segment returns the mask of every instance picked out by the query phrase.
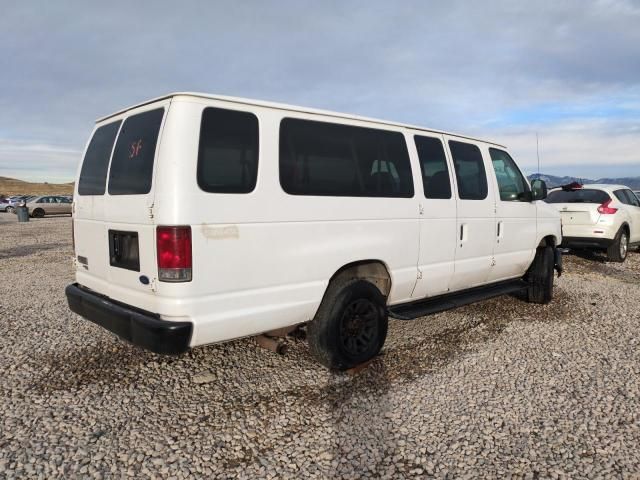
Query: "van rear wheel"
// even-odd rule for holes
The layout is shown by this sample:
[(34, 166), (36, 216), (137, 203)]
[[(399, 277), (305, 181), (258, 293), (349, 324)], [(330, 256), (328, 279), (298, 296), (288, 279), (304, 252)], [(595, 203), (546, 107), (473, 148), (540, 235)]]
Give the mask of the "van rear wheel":
[(553, 295), (554, 273), (554, 249), (550, 246), (544, 246), (537, 249), (533, 262), (525, 275), (525, 279), (529, 285), (527, 289), (527, 299), (529, 303), (546, 304), (552, 300)]
[(311, 351), (319, 362), (330, 369), (345, 370), (366, 362), (378, 354), (385, 342), (388, 328), (388, 318), (386, 310), (386, 299), (374, 284), (360, 279), (347, 279), (330, 285), (314, 319), (308, 324), (307, 335)]

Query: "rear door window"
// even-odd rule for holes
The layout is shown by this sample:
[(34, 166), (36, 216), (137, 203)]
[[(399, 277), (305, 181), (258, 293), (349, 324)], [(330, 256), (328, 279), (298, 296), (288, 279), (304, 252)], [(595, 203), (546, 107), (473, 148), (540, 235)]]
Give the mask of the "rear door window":
[(634, 191), (629, 190), (625, 190), (626, 195), (629, 201), (629, 204), (638, 207), (640, 207), (640, 201), (633, 192)]
[(124, 122), (117, 140), (114, 152), (109, 175), (109, 194), (120, 195), (147, 194), (151, 190), (153, 167), (157, 141), (164, 112), (163, 107), (128, 117)]
[(614, 194), (618, 200), (624, 204), (628, 204), (629, 203), (627, 198), (626, 197), (624, 190), (618, 190), (614, 191)]
[(414, 138), (419, 157), (422, 175), (424, 194), (426, 199), (451, 199), (451, 191), (449, 173), (444, 149), (441, 141), (437, 138), (421, 136), (415, 136)]
[(636, 206), (640, 206), (637, 198), (631, 190), (618, 190), (614, 191), (614, 195), (618, 198), (618, 200), (627, 205)]
[(257, 178), (258, 160), (259, 130), (257, 117), (252, 113), (208, 107), (204, 109), (201, 122), (197, 172), (198, 184), (203, 191), (215, 193), (248, 193), (254, 190)]
[(611, 199), (605, 191), (590, 189), (575, 189), (573, 190), (557, 190), (550, 192), (545, 200), (546, 203), (585, 203), (602, 204)]
[(80, 174), (78, 185), (78, 193), (81, 195), (103, 195), (106, 187), (106, 179), (110, 158), (114, 143), (121, 121), (118, 121), (99, 127), (95, 132), (90, 142), (85, 155)]
[(451, 152), (455, 170), (458, 189), (459, 198), (463, 200), (482, 200), (486, 198), (488, 193), (487, 179), (482, 155), (480, 150), (476, 145), (463, 142), (453, 141), (449, 141), (449, 145)]

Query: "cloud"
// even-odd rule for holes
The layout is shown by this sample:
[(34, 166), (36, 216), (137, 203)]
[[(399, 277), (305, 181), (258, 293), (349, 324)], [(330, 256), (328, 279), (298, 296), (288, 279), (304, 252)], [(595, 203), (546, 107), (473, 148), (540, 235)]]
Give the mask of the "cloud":
[[(583, 150), (584, 140), (600, 138), (584, 158), (594, 164), (612, 153), (600, 131), (618, 134), (614, 126), (640, 124), (640, 7), (637, 2), (618, 0), (584, 2), (580, 0), (528, 2), (498, 1), (475, 2), (361, 1), (200, 2), (187, 0), (180, 2), (23, 2), (4, 7), (0, 22), (0, 61), (2, 92), (0, 99), (0, 137), (16, 142), (57, 145), (76, 151), (82, 150), (96, 118), (121, 108), (171, 91), (192, 90), (277, 101), (348, 112), (489, 137), (513, 139), (516, 147), (543, 128), (551, 156)], [(614, 152), (624, 164), (640, 147), (640, 141), (624, 135)]]
[(509, 146), (512, 154), (527, 173), (537, 172), (536, 132), (538, 133), (541, 164), (541, 171), (547, 173), (560, 173), (567, 172), (577, 176), (591, 177), (614, 176), (640, 176), (640, 162), (637, 148), (640, 135), (640, 125), (635, 121), (622, 120), (613, 122), (605, 119), (592, 119), (588, 120), (573, 120), (555, 124), (539, 125), (533, 129), (506, 129), (496, 135), (496, 140)]
[(43, 144), (33, 144), (0, 139), (0, 175), (22, 179), (27, 178), (34, 181), (46, 181), (52, 183), (66, 182), (73, 178), (81, 157), (81, 151), (75, 150), (60, 146)]

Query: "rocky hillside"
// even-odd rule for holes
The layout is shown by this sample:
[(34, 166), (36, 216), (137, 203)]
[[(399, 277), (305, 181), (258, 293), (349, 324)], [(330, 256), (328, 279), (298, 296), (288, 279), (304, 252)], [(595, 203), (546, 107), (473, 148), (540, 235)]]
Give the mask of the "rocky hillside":
[(54, 184), (56, 183), (33, 183), (6, 177), (0, 177), (0, 195), (9, 195), (32, 194), (40, 195), (41, 194), (73, 194), (74, 183)]

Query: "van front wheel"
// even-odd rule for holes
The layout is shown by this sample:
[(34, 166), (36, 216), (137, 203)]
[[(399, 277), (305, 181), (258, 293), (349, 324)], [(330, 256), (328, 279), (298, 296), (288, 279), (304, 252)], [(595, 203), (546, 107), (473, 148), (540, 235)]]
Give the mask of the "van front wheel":
[(330, 285), (314, 319), (308, 324), (307, 335), (311, 351), (318, 361), (330, 369), (345, 370), (356, 366), (369, 360), (377, 355), (384, 344), (387, 335), (388, 321), (385, 298), (375, 285), (367, 281), (358, 279), (348, 279)]
[(530, 303), (545, 304), (549, 303), (552, 299), (553, 295), (554, 273), (554, 249), (550, 246), (538, 247), (532, 264), (526, 274), (525, 279), (529, 285), (527, 289), (527, 299)]

